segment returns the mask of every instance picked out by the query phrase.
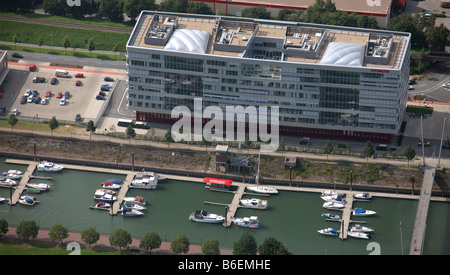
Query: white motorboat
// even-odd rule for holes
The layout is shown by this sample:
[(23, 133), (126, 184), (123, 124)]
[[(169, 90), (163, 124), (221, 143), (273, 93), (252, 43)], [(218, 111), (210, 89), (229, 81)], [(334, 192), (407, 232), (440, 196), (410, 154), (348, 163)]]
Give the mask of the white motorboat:
[(146, 207), (141, 205), (138, 205), (138, 204), (126, 201), (125, 201), (123, 205), (123, 207), (124, 207), (137, 210), (142, 211), (146, 209)]
[(189, 220), (197, 222), (206, 223), (223, 223), (225, 219), (225, 217), (217, 214), (206, 212), (208, 211), (202, 210), (195, 210), (197, 211), (191, 213), (189, 217)]
[(333, 236), (339, 236), (339, 232), (336, 229), (332, 228), (327, 228), (323, 229), (317, 230), (317, 232), (324, 235)]
[(34, 206), (36, 203), (37, 202), (35, 198), (31, 196), (21, 196), (18, 201), (20, 203), (24, 205), (30, 206)]
[[(2, 174), (2, 178), (7, 179), (18, 180), (22, 178), (22, 172), (17, 170), (10, 170), (7, 172), (3, 172)], [(19, 172), (21, 173), (18, 173)]]
[(38, 171), (53, 172), (58, 172), (62, 170), (63, 170), (64, 167), (60, 165), (54, 164), (56, 163), (45, 161), (43, 161), (39, 163), (37, 167)]
[(355, 238), (368, 239), (370, 238), (370, 234), (365, 232), (357, 231), (348, 231), (348, 235)]
[(6, 201), (8, 199), (1, 197), (0, 198), (0, 203)]
[(250, 198), (252, 199), (242, 199), (240, 200), (241, 204), (247, 207), (261, 209), (266, 209), (268, 206), (268, 204), (267, 200), (263, 200), (255, 198)]
[(354, 194), (353, 197), (357, 199), (369, 200), (373, 197), (368, 193), (357, 193), (359, 194)]
[(118, 199), (117, 198), (117, 197), (109, 193), (103, 192), (105, 191), (97, 190), (94, 195), (94, 200), (106, 202), (112, 202)]
[(323, 213), (320, 215), (326, 219), (333, 220), (340, 220), (340, 216), (338, 215), (327, 213)]
[(355, 216), (368, 216), (376, 214), (376, 212), (372, 210), (366, 210), (361, 208), (357, 208), (352, 211), (352, 214)]
[(325, 201), (343, 201), (344, 197), (344, 195), (343, 194), (339, 194), (333, 191), (323, 191), (321, 195), (321, 198)]
[(131, 182), (131, 185), (137, 187), (151, 189), (157, 189), (159, 177), (159, 175), (153, 172), (141, 172), (143, 173), (138, 173), (135, 177)]
[(7, 187), (11, 186), (15, 186), (19, 183), (15, 180), (9, 179), (3, 179), (5, 180), (1, 180), (0, 183), (1, 186), (5, 186)]
[(144, 198), (140, 196), (135, 196), (137, 197), (125, 197), (124, 196), (123, 201), (128, 202), (129, 202), (139, 205), (144, 206), (148, 203), (144, 200)]
[(116, 179), (109, 179), (104, 182), (109, 182), (113, 184), (121, 184), (124, 182), (122, 180)]
[(34, 189), (40, 190), (42, 191), (46, 191), (50, 189), (50, 185), (46, 183), (27, 183), (26, 186), (31, 188)]
[(364, 232), (368, 233), (369, 232), (373, 232), (374, 230), (373, 228), (365, 226), (358, 224), (356, 224), (350, 227), (349, 228), (350, 231), (355, 232)]
[(258, 216), (250, 216), (252, 217), (237, 218), (233, 218), (232, 221), (235, 225), (243, 227), (256, 229), (259, 228), (259, 221), (257, 217)]
[(345, 207), (345, 201), (327, 201), (323, 203), (323, 208), (330, 209), (340, 209)]
[(101, 186), (106, 189), (117, 190), (115, 189), (120, 189), (121, 187), (121, 185), (120, 184), (112, 183), (108, 181), (105, 181)]
[(247, 189), (251, 191), (256, 193), (269, 194), (278, 194), (278, 190), (274, 188), (270, 187), (268, 187), (256, 185), (257, 186), (246, 186), (246, 190)]
[(145, 214), (141, 211), (135, 209), (124, 207), (122, 208), (121, 209), (121, 215), (124, 216), (141, 216)]
[(109, 209), (111, 208), (111, 204), (103, 202), (104, 201), (99, 201), (94, 207), (94, 208)]

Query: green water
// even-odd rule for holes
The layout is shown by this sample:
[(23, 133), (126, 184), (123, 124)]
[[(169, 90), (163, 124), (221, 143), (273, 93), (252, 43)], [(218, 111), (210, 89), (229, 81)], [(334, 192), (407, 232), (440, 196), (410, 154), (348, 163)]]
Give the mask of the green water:
[[(375, 198), (370, 202), (356, 202), (353, 207), (361, 207), (377, 211), (377, 215), (370, 217), (353, 218), (367, 221), (367, 226), (373, 227), (375, 231), (370, 240), (351, 239), (342, 240), (317, 233), (318, 229), (329, 227), (339, 228), (339, 223), (325, 221), (320, 215), (323, 211), (321, 198), (318, 193), (296, 192), (283, 191), (269, 198), (269, 208), (265, 210), (241, 209), (237, 211), (236, 217), (255, 215), (259, 217), (261, 225), (257, 230), (235, 227), (224, 228), (221, 224), (202, 224), (189, 221), (188, 217), (191, 211), (204, 209), (217, 214), (225, 215), (225, 208), (221, 206), (204, 204), (204, 200), (229, 204), (232, 199), (232, 194), (210, 191), (201, 183), (174, 181), (169, 180), (159, 183), (159, 190), (146, 190), (130, 189), (127, 196), (143, 196), (149, 203), (145, 215), (141, 217), (110, 216), (107, 211), (92, 210), (88, 207), (96, 204), (93, 198), (94, 193), (106, 179), (115, 178), (124, 180), (126, 176), (64, 169), (61, 173), (38, 173), (53, 178), (51, 191), (34, 195), (40, 202), (39, 206), (29, 207), (18, 204), (12, 207), (4, 203), (0, 206), (0, 218), (5, 218), (11, 226), (15, 226), (22, 220), (37, 220), (41, 229), (50, 229), (54, 224), (61, 223), (72, 231), (79, 232), (89, 227), (94, 227), (102, 234), (109, 234), (117, 228), (124, 228), (134, 237), (142, 237), (146, 232), (155, 231), (160, 235), (163, 241), (169, 241), (175, 236), (183, 233), (187, 235), (191, 243), (200, 244), (210, 238), (216, 238), (222, 247), (232, 247), (244, 231), (251, 231), (260, 245), (265, 238), (272, 236), (279, 240), (294, 254), (368, 254), (372, 252), (370, 242), (376, 242), (379, 246), (381, 254), (401, 254), (400, 222), (402, 222), (404, 252), (408, 254), (417, 204), (415, 200)], [(450, 254), (450, 204), (432, 202), (430, 206), (424, 254)], [(4, 164), (4, 157), (0, 162), (0, 171), (11, 169), (26, 170), (25, 166)], [(9, 189), (0, 187), (0, 196), (9, 197)], [(32, 180), (36, 182), (47, 182), (43, 180)]]

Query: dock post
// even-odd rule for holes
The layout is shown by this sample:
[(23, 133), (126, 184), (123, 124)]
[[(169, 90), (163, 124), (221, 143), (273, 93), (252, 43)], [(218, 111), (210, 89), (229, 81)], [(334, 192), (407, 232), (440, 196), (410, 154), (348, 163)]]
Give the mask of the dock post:
[(131, 153), (132, 157), (132, 170), (134, 173), (134, 163), (135, 157), (134, 152)]

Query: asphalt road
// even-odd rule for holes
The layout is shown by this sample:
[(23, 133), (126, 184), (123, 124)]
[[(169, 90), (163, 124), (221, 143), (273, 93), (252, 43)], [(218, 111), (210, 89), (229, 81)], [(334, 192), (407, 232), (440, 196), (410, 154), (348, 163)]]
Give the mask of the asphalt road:
[(446, 83), (450, 83), (450, 62), (436, 65), (438, 66), (436, 70), (438, 72), (431, 73), (426, 77), (420, 80), (413, 86), (415, 90), (410, 90), (409, 95), (425, 95), (427, 100), (427, 101), (450, 102), (450, 89), (441, 87)]

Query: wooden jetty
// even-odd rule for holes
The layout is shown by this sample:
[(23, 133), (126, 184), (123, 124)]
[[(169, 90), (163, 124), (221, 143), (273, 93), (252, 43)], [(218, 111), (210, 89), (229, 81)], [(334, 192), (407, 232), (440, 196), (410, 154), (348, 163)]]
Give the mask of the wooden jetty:
[(121, 188), (117, 196), (117, 200), (112, 204), (111, 215), (115, 215), (119, 212), (120, 208), (121, 203), (122, 205), (123, 199), (126, 195), (131, 185), (131, 181), (132, 181), (135, 175), (134, 173), (130, 173), (132, 174), (128, 174), (124, 182), (123, 183)]
[(33, 163), (31, 165), (30, 163), (27, 169), (23, 175), (20, 181), (16, 187), (14, 193), (13, 192), (10, 202), (9, 200), (9, 205), (13, 205), (17, 204), (18, 201), (28, 182), (30, 178), (30, 177), (36, 168), (37, 166), (37, 164)]

